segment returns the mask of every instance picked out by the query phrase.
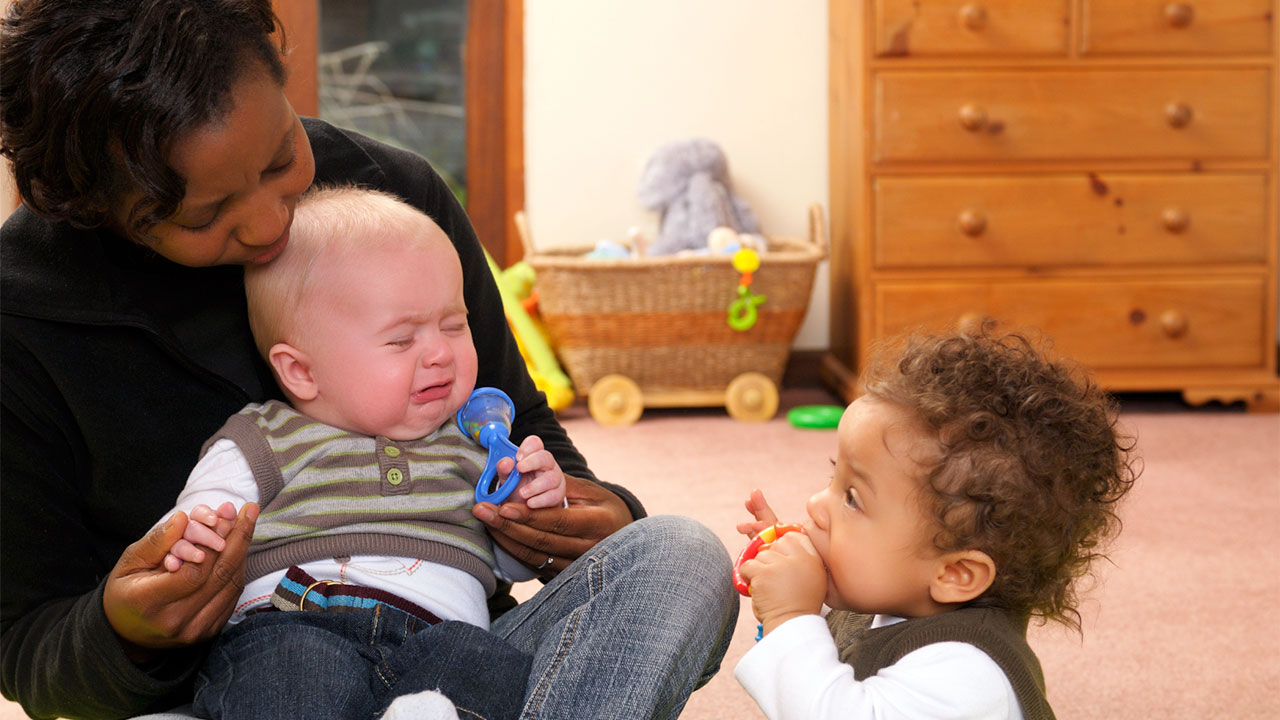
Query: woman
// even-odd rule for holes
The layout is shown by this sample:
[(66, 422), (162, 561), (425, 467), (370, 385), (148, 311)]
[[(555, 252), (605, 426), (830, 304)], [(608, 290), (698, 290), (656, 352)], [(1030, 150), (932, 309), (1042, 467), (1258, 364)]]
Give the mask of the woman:
[(569, 508), (531, 511), (520, 505), (478, 505), (474, 512), (506, 550), (549, 580), (534, 598), (513, 609), (509, 594), (495, 595), (493, 631), (534, 656), (524, 717), (675, 717), (692, 690), (717, 670), (738, 611), (723, 547), (705, 527), (678, 518), (649, 518), (629, 491), (597, 482), (531, 382), (503, 317), (501, 303), (474, 232), (445, 184), (422, 158), (294, 114), (283, 93), (284, 73), (269, 0), (17, 0), (4, 21), (0, 60), (0, 138), (25, 204), (0, 230), (2, 338), (0, 484), (0, 688), (35, 717), (125, 717), (187, 703), (204, 650), (230, 612), (243, 580), (244, 553), (257, 513), (252, 504), (226, 525), (227, 547), (202, 564), (171, 575), (159, 564), (187, 518), (147, 531), (172, 504), (204, 440), (245, 403), (282, 397), (253, 346), (245, 314), (241, 265), (271, 261), (287, 241), (296, 198), (314, 182), (361, 184), (396, 194), (431, 215), (458, 247), (480, 367), (478, 383), (505, 389), (519, 408), (511, 439), (540, 434), (568, 476)]

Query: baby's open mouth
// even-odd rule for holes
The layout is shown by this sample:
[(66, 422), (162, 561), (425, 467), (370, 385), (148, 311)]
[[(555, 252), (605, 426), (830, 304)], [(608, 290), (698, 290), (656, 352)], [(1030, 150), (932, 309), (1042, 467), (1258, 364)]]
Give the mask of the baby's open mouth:
[(412, 397), (415, 402), (426, 403), (442, 399), (448, 396), (452, 385), (451, 381), (429, 385), (413, 393)]

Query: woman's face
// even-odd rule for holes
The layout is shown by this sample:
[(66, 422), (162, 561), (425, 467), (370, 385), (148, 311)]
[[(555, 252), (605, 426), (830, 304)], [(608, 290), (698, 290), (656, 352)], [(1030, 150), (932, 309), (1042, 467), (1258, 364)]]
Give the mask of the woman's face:
[[(249, 71), (232, 86), (233, 107), (227, 116), (178, 138), (170, 154), (170, 163), (186, 180), (186, 192), (176, 214), (151, 228), (145, 243), (170, 261), (192, 267), (266, 262), (277, 256), (287, 242), (297, 198), (313, 183), (315, 164), (308, 138), (282, 89), (266, 71)], [(116, 228), (126, 227), (125, 220), (138, 195), (127, 196), (113, 219)]]

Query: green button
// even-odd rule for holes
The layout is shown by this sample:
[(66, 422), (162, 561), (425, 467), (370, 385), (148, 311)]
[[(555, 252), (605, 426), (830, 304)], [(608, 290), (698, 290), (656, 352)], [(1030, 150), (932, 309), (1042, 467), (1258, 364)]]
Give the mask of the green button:
[(398, 447), (392, 446), (384, 446), (384, 453), (389, 457), (395, 458), (400, 456), (401, 452)]
[(391, 485), (399, 485), (404, 479), (403, 474), (399, 468), (392, 468), (386, 472), (386, 478)]

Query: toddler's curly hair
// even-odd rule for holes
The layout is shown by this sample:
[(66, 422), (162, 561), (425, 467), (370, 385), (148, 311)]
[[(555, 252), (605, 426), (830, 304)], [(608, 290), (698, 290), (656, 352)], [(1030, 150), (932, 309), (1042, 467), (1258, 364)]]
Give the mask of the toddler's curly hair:
[(1056, 621), (1081, 631), (1076, 580), (1088, 574), (1094, 560), (1105, 557), (1106, 544), (1120, 531), (1117, 503), (1130, 490), (1137, 476), (1131, 455), (1135, 442), (1117, 431), (1118, 404), (1071, 361), (1051, 359), (1022, 334), (996, 335), (989, 321), (973, 332), (908, 337), (903, 347), (883, 347), (862, 381), (867, 395), (905, 407), (935, 433), (941, 453), (926, 463), (924, 506), (938, 524), (934, 543), (942, 552), (975, 548), (990, 555), (997, 567), (994, 583), (972, 605), (1004, 608), (1023, 615)]

